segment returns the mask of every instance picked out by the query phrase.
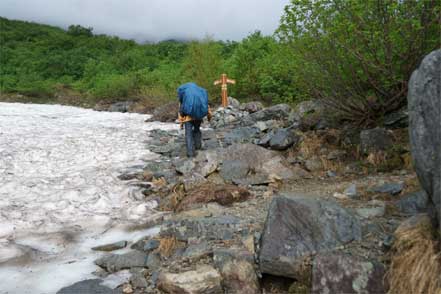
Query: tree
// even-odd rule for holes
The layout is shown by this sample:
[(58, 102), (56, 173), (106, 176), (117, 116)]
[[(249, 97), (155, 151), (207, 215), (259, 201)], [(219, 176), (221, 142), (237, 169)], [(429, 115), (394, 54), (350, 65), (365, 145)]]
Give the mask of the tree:
[(192, 42), (189, 46), (187, 56), (184, 62), (184, 71), (185, 75), (188, 79), (197, 83), (202, 87), (206, 88), (209, 93), (210, 97), (217, 97), (220, 91), (212, 84), (222, 73), (222, 67), (223, 61), (221, 55), (220, 45), (209, 38), (207, 38), (200, 42)]
[(76, 36), (85, 36), (90, 37), (94, 34), (92, 34), (93, 28), (89, 27), (87, 28), (83, 27), (80, 25), (70, 25), (68, 28), (67, 32), (69, 35)]
[(281, 41), (290, 45), (294, 53), (298, 58), (296, 73), (303, 78), (304, 91), (308, 94), (321, 98), (336, 110), (341, 117), (365, 125), (377, 124), (383, 116), (406, 105), (407, 82), (423, 56), (440, 46), (440, 2), (436, 0), (381, 0), (373, 1), (351, 0), (292, 0), (285, 10), (277, 35)]

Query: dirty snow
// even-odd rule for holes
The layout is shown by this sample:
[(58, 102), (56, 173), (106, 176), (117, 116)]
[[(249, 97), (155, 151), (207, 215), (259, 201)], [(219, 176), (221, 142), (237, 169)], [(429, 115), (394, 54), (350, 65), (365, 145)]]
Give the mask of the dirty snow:
[(145, 159), (154, 158), (154, 154), (148, 151), (148, 131), (157, 128), (169, 129), (177, 127), (173, 124), (145, 123), (146, 115), (101, 112), (65, 106), (0, 103), (0, 293), (54, 293), (61, 288), (83, 279), (94, 277), (90, 274), (97, 269), (93, 262), (100, 254), (89, 250), (93, 246), (121, 240), (134, 241), (147, 235), (157, 233), (155, 229), (139, 229), (153, 215), (152, 204), (142, 202), (140, 189), (116, 178), (123, 171), (140, 168)]

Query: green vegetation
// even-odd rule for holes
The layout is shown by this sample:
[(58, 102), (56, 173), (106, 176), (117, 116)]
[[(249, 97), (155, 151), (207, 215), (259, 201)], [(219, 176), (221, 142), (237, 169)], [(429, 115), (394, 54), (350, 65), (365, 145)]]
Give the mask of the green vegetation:
[(205, 40), (191, 42), (165, 41), (153, 44), (138, 44), (132, 41), (104, 35), (93, 35), (93, 30), (76, 25), (70, 26), (66, 31), (56, 27), (0, 18), (0, 90), (3, 97), (15, 92), (44, 101), (67, 95), (70, 104), (93, 105), (100, 100), (114, 101), (119, 100), (138, 99), (151, 104), (175, 100), (175, 89), (183, 82), (194, 81), (208, 89), (212, 101), (217, 101), (220, 90), (211, 84), (223, 72), (237, 80), (237, 86), (230, 87), (232, 95), (242, 100), (261, 100), (269, 104), (283, 102), (293, 104), (304, 99), (321, 98), (343, 119), (366, 125), (380, 124), (383, 116), (405, 105), (407, 85), (410, 75), (424, 55), (440, 46), (440, 2), (436, 0), (384, 0), (374, 1), (352, 0), (291, 0), (282, 17), (280, 26), (274, 36), (264, 36), (259, 32), (254, 32), (240, 42)]
[(422, 58), (428, 53), (440, 47), (441, 27), (440, 17), (441, 5), (440, 0), (382, 0), (374, 1), (352, 0), (291, 0), (291, 4), (286, 7), (277, 35), (283, 42), (291, 47), (295, 55), (296, 73), (300, 80), (298, 81), (299, 89), (307, 95), (322, 98), (344, 118), (365, 125), (376, 124), (381, 117), (404, 106), (406, 102), (408, 80)]

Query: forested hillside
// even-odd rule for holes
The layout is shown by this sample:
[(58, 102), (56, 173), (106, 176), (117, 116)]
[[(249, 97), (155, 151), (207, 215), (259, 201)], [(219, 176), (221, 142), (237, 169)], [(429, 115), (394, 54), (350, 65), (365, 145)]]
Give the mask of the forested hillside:
[(63, 93), (75, 93), (75, 98), (92, 105), (98, 100), (113, 100), (141, 99), (157, 103), (175, 99), (175, 89), (181, 82), (194, 81), (209, 89), (211, 99), (215, 100), (219, 90), (211, 84), (224, 71), (239, 82), (231, 90), (231, 94), (242, 100), (261, 100), (267, 103), (294, 103), (305, 98), (322, 98), (344, 118), (366, 124), (373, 124), (386, 113), (395, 111), (404, 105), (409, 77), (424, 55), (440, 46), (440, 2), (436, 0), (418, 1), (366, 1), (292, 0), (282, 16), (280, 26), (273, 36), (264, 36), (257, 31), (239, 42), (205, 40), (181, 42), (171, 40), (152, 44), (138, 44), (133, 41), (110, 36), (93, 34), (93, 29), (72, 25), (66, 31), (59, 28), (39, 24), (0, 18), (0, 89), (3, 95), (18, 93), (31, 97), (40, 97), (45, 101)]

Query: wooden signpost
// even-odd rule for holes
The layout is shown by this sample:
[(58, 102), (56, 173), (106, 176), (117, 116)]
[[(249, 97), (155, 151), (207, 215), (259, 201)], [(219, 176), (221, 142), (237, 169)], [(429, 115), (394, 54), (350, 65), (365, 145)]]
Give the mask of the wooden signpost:
[(228, 79), (226, 74), (222, 74), (221, 77), (221, 79), (214, 82), (214, 84), (215, 86), (221, 84), (222, 106), (223, 107), (229, 106), (228, 105), (228, 100), (227, 85), (230, 84), (235, 84), (236, 82), (235, 80), (229, 79)]

